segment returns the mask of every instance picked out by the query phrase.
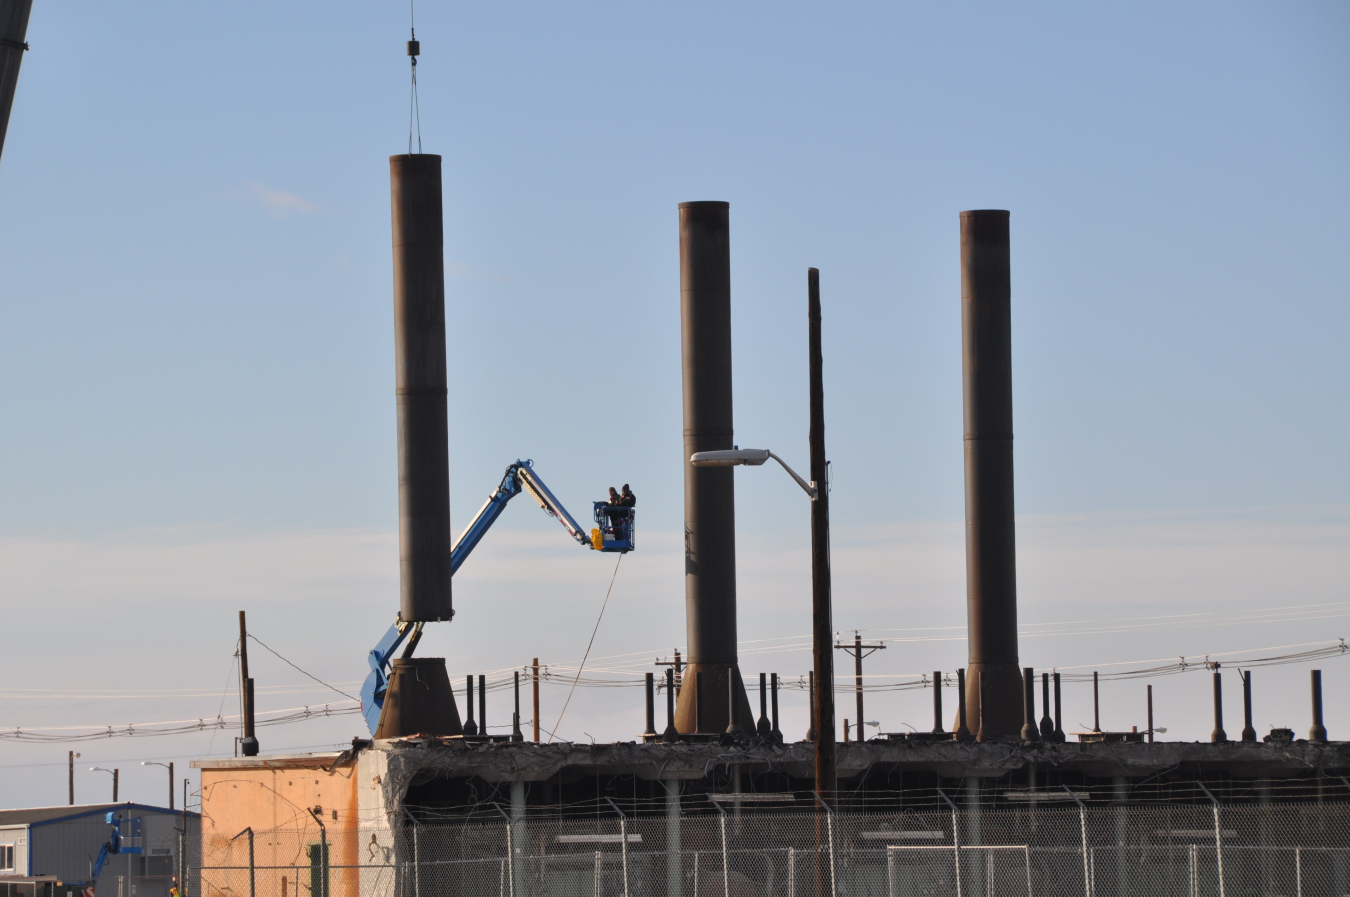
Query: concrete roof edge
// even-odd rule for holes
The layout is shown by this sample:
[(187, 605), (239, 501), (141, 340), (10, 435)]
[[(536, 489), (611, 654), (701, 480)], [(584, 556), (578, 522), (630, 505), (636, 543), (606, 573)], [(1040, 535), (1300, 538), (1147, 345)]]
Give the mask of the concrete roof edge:
[(346, 751), (329, 751), (301, 754), (284, 754), (248, 757), (190, 760), (190, 768), (208, 770), (217, 769), (264, 768), (322, 768), (332, 765), (333, 761), (342, 756)]

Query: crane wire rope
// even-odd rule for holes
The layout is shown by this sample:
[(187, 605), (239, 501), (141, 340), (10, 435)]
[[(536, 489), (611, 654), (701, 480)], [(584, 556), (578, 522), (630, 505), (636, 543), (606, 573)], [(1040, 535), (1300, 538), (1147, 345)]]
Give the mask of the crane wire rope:
[(550, 733), (549, 741), (547, 743), (551, 744), (560, 726), (561, 722), (579, 681), (587, 659), (609, 600), (619, 567), (625, 552), (621, 552), (617, 562), (601, 609), (584, 655), (558, 719)]
[(417, 67), (417, 56), (414, 49), (420, 49), (415, 34), (415, 15), (414, 0), (410, 0), (410, 32), (411, 36), (408, 47), (409, 54), (411, 61), (411, 85), (409, 139), (409, 156), (412, 152), (414, 121), (416, 125), (417, 149), (418, 154), (422, 154), (422, 143), (420, 129), (420, 108), (418, 100)]

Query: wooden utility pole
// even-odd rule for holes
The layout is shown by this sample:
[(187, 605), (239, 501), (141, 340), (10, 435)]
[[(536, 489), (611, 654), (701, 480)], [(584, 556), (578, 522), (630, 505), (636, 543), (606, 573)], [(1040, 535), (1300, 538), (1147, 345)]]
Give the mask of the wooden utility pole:
[(859, 632), (855, 631), (855, 638), (852, 645), (842, 644), (836, 644), (835, 649), (844, 651), (852, 655), (855, 660), (855, 691), (857, 715), (855, 721), (856, 741), (861, 742), (865, 740), (864, 725), (863, 686), (862, 659), (878, 650), (885, 649), (885, 645), (880, 643), (869, 645), (862, 642)]
[(810, 399), (810, 475), (816, 494), (811, 504), (813, 658), (815, 688), (814, 692), (812, 729), (815, 743), (815, 790), (822, 800), (832, 807), (837, 786), (834, 735), (835, 730), (833, 694), (832, 615), (827, 469), (823, 404), (823, 364), (821, 346), (821, 314), (818, 269), (808, 268), (809, 381)]
[(239, 744), (242, 755), (246, 757), (258, 755), (259, 747), (254, 731), (254, 690), (253, 681), (248, 672), (247, 645), (247, 635), (245, 611), (239, 611), (241, 688), (242, 702), (242, 736)]
[(832, 814), (837, 787), (833, 682), (832, 609), (828, 499), (829, 495), (823, 404), (823, 365), (821, 345), (821, 316), (818, 269), (808, 268), (809, 429), (810, 477), (815, 491), (811, 504), (813, 671), (812, 731), (814, 746), (815, 795), (824, 812), (816, 812), (816, 895), (834, 894), (833, 868), (826, 865), (822, 858), (832, 842), (832, 824), (825, 814)]
[(533, 739), (535, 743), (540, 743), (540, 684), (539, 673), (540, 669), (539, 660), (536, 656), (532, 661), (533, 710)]

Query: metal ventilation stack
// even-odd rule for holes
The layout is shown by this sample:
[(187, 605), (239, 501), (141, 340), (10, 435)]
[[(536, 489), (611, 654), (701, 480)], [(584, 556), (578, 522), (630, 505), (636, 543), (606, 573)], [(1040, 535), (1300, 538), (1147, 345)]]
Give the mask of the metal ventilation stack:
[(731, 695), (739, 704), (740, 725), (752, 724), (753, 716), (738, 667), (737, 642), (734, 475), (732, 467), (696, 467), (688, 460), (696, 452), (733, 448), (729, 235), (729, 205), (725, 202), (689, 202), (679, 204), (685, 508), (685, 570), (688, 659), (674, 722), (679, 733), (725, 734), (731, 722)]
[[(445, 290), (444, 286), (441, 157), (432, 153), (390, 156), (394, 293), (399, 490), (400, 622), (407, 625), (450, 620), (453, 616), (448, 457)], [(463, 734), (443, 658), (410, 658), (415, 636), (402, 659), (394, 659), (389, 686), (376, 737), (389, 738), (418, 734), (456, 735)]]
[(968, 669), (966, 677), (966, 727), (980, 740), (1019, 740), (1023, 721), (1022, 675), (1019, 665), (1017, 636), (1011, 355), (1009, 213), (1002, 210), (963, 211), (960, 216), (962, 339), (968, 631)]

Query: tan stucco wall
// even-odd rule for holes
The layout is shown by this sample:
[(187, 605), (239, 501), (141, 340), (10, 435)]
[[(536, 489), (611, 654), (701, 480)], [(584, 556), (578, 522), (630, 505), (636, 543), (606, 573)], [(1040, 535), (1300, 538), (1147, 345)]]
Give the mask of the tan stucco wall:
[(351, 762), (330, 770), (333, 757), (323, 757), (308, 765), (291, 760), (273, 765), (241, 766), (216, 766), (201, 762), (203, 866), (238, 866), (244, 869), (214, 872), (203, 876), (204, 897), (247, 894), (248, 836), (230, 841), (247, 827), (253, 828), (257, 892), (260, 897), (323, 897), (310, 894), (309, 845), (320, 843), (321, 831), (308, 809), (319, 807), (329, 843), (330, 897), (355, 897), (359, 892), (358, 870), (341, 868), (359, 863), (357, 848), (358, 809), (356, 764)]

